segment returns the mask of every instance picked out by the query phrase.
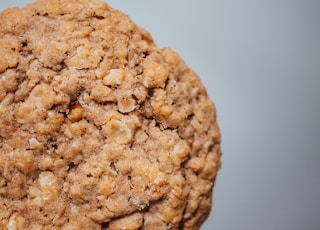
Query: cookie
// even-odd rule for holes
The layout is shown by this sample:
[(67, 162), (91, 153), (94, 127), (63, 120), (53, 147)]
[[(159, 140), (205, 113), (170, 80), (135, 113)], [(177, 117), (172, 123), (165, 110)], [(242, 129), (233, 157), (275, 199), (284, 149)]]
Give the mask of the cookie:
[(157, 48), (149, 33), (132, 22), (129, 17), (98, 0), (40, 0), (21, 8), (9, 8), (0, 14), (0, 223), (0, 229), (185, 229), (198, 229), (210, 213), (214, 181), (221, 164), (220, 133), (216, 118), (215, 108), (199, 78), (171, 48)]

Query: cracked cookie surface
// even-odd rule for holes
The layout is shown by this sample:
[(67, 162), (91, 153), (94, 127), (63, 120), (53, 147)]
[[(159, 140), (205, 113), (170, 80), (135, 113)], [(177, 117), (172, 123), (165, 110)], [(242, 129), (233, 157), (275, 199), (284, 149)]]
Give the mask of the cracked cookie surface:
[(0, 14), (0, 221), (0, 229), (194, 229), (198, 229), (210, 212), (213, 186), (220, 164), (220, 133), (216, 119), (215, 108), (198, 77), (175, 52), (168, 48), (158, 49), (147, 31), (137, 26), (124, 14), (109, 7), (106, 3), (96, 0), (39, 0), (22, 9), (10, 8)]

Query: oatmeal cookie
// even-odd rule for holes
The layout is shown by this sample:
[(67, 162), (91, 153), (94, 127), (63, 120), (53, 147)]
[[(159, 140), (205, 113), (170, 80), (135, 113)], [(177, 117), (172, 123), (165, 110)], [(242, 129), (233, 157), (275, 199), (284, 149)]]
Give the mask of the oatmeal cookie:
[(198, 77), (175, 52), (168, 48), (158, 49), (148, 32), (134, 24), (129, 17), (98, 0), (40, 0), (22, 8), (9, 8), (0, 15), (0, 229), (198, 229), (210, 212), (213, 186), (220, 164), (220, 134), (216, 119), (215, 108)]

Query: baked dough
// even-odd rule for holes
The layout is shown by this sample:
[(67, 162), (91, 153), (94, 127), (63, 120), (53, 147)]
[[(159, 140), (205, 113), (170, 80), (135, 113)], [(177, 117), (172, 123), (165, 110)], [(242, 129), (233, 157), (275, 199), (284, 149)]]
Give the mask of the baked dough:
[(198, 77), (175, 52), (168, 48), (157, 48), (148, 32), (134, 24), (129, 17), (98, 0), (40, 0), (22, 8), (9, 8), (0, 15), (0, 229), (193, 229), (198, 229), (210, 212), (213, 186), (220, 165), (220, 134), (216, 119), (215, 108)]

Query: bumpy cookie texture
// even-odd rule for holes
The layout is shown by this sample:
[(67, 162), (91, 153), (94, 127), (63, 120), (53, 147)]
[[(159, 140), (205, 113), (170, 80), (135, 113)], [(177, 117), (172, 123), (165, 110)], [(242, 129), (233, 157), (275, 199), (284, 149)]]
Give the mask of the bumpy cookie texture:
[(11, 8), (0, 14), (0, 229), (198, 229), (210, 212), (213, 185), (220, 166), (220, 134), (216, 119), (215, 109), (197, 75), (189, 69), (180, 57), (169, 48), (158, 49), (148, 33), (134, 24), (127, 16), (98, 0), (40, 0), (22, 9)]

